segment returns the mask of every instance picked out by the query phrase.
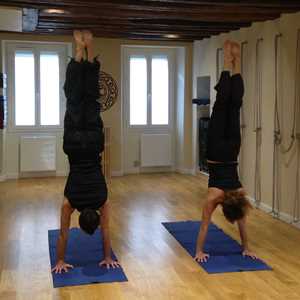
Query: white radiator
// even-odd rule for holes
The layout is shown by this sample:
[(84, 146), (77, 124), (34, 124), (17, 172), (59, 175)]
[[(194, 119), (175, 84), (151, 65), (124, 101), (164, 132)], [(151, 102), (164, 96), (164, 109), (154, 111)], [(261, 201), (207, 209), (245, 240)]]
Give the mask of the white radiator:
[(168, 166), (172, 166), (172, 151), (171, 134), (141, 134), (141, 167), (147, 167)]
[(46, 171), (52, 171), (56, 170), (56, 136), (22, 136), (20, 140), (20, 171), (23, 172)]

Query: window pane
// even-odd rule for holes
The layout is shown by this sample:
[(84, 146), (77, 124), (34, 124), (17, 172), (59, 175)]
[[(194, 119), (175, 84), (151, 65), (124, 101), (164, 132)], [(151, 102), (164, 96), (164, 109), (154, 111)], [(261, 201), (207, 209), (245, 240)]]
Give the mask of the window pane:
[(15, 126), (24, 126), (35, 125), (35, 88), (34, 65), (34, 56), (32, 52), (17, 51), (15, 54)]
[(58, 54), (54, 53), (41, 53), (40, 58), (40, 99), (41, 107), (40, 105), (41, 113), (41, 125), (59, 125), (60, 122), (59, 117), (60, 102), (59, 99), (59, 58)]
[(152, 61), (152, 125), (167, 125), (169, 122), (169, 90), (168, 67), (168, 60), (165, 56), (165, 58), (153, 58)]
[(147, 125), (147, 62), (145, 57), (131, 57), (130, 60), (130, 125)]

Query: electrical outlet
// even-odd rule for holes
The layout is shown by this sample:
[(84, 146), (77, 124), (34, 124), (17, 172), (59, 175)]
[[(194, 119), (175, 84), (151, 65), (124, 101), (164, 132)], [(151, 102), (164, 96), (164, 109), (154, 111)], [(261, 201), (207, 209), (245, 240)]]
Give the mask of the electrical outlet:
[(133, 164), (134, 166), (135, 167), (139, 167), (140, 165), (140, 161), (135, 160)]

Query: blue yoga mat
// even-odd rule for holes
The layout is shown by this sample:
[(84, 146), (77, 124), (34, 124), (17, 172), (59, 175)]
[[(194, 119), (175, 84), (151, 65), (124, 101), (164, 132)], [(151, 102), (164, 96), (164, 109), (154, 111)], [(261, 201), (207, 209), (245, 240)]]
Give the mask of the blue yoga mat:
[[(210, 254), (210, 257), (207, 262), (199, 263), (199, 265), (205, 269), (208, 274), (216, 273), (235, 272), (248, 271), (271, 270), (271, 268), (259, 259), (255, 260), (249, 257), (242, 257), (242, 248), (240, 244), (225, 233), (214, 224), (210, 224), (204, 250), (205, 252)], [(188, 253), (193, 257), (195, 256), (197, 238), (201, 223), (202, 222), (190, 221), (185, 221), (181, 222), (170, 222), (162, 223), (165, 228), (169, 231)]]
[[(58, 274), (52, 273), (54, 287), (61, 287), (97, 283), (120, 282), (127, 281), (127, 278), (122, 268), (109, 269), (108, 271), (106, 267), (99, 267), (99, 263), (103, 258), (103, 253), (102, 236), (100, 230), (98, 230), (91, 236), (86, 234), (78, 228), (73, 228), (69, 230), (69, 236), (65, 259), (66, 262), (74, 266), (74, 269), (70, 269), (67, 273)], [(59, 230), (49, 230), (48, 234), (51, 269), (56, 265), (56, 245), (59, 234)], [(117, 257), (112, 253), (113, 260)]]

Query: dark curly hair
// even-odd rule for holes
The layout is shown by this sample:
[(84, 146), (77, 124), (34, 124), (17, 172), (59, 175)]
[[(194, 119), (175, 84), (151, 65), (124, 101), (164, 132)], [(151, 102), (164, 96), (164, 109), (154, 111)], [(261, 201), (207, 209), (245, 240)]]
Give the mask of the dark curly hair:
[(222, 207), (223, 213), (225, 217), (229, 222), (234, 223), (234, 222), (243, 218), (247, 215), (252, 206), (246, 197), (244, 192), (237, 190), (232, 190), (228, 191), (225, 191), (224, 202), (223, 200)]
[(81, 229), (88, 234), (92, 235), (95, 231), (98, 228), (99, 224), (100, 217), (97, 211), (92, 209), (85, 209), (80, 213), (79, 220), (79, 224)]

